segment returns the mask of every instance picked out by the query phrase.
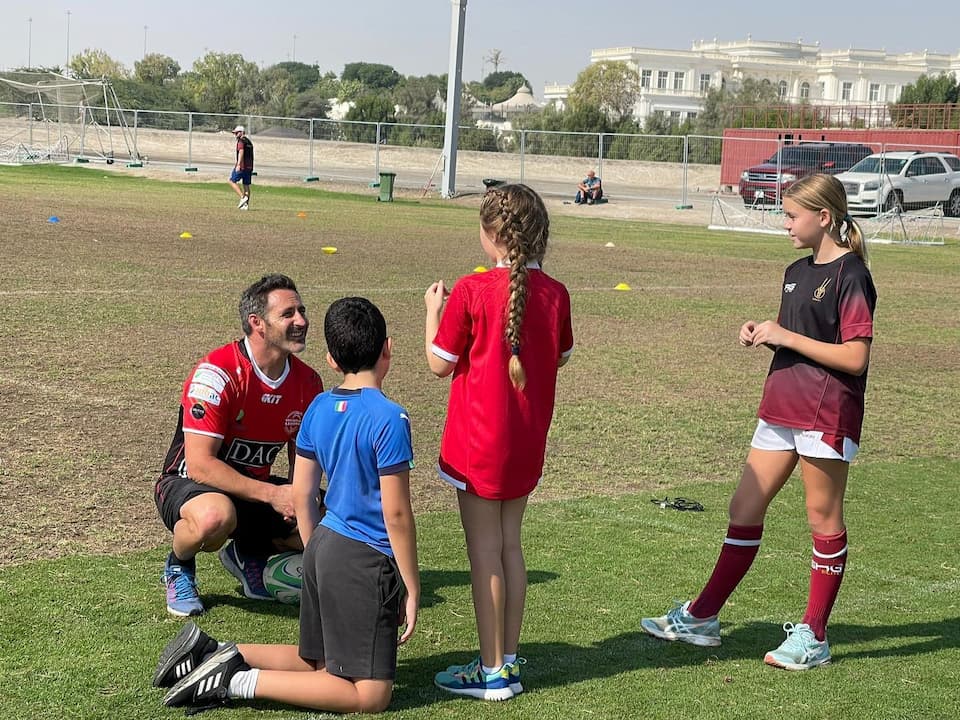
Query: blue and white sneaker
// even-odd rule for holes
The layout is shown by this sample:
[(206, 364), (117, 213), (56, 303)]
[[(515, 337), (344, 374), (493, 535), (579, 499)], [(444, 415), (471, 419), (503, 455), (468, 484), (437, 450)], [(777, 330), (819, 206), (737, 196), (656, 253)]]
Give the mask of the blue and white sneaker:
[(653, 618), (642, 618), (640, 627), (646, 632), (661, 639), (673, 641), (680, 641), (700, 646), (717, 646), (721, 645), (719, 621), (716, 616), (705, 618), (695, 618), (688, 611), (690, 600), (683, 603), (675, 602), (673, 607), (666, 615)]
[(167, 559), (162, 580), (166, 588), (167, 609), (170, 614), (179, 617), (186, 617), (200, 615), (205, 611), (199, 596), (195, 572), (178, 564), (173, 564)]
[(827, 640), (821, 641), (817, 640), (814, 633), (808, 624), (795, 624), (788, 622), (782, 626), (787, 635), (785, 641), (777, 648), (767, 653), (764, 658), (764, 662), (769, 665), (788, 670), (806, 670), (830, 663), (831, 656)]
[(224, 567), (241, 583), (244, 596), (250, 599), (259, 600), (274, 600), (273, 596), (268, 592), (263, 583), (263, 572), (267, 558), (263, 557), (242, 555), (237, 551), (236, 542), (232, 541), (219, 551), (219, 557)]
[(506, 663), (509, 675), (509, 686), (514, 695), (519, 695), (525, 691), (521, 683), (521, 665), (526, 664), (526, 658), (518, 657), (513, 663)]
[(434, 682), (436, 686), (451, 693), (485, 700), (500, 701), (512, 698), (515, 693), (511, 690), (510, 666), (505, 664), (498, 671), (488, 674), (482, 671), (480, 656), (467, 664), (460, 666), (450, 666), (446, 670), (436, 674)]

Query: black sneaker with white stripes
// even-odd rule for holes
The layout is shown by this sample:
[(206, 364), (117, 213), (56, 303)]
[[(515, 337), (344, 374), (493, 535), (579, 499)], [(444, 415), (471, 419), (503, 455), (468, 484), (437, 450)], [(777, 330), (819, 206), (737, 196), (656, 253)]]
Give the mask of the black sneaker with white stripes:
[(201, 630), (192, 621), (185, 624), (178, 634), (168, 643), (162, 652), (153, 679), (153, 687), (170, 687), (189, 674), (202, 663), (203, 659), (217, 650), (218, 642)]
[(229, 703), (228, 690), (231, 678), (238, 672), (251, 669), (243, 660), (234, 642), (220, 648), (191, 673), (176, 683), (167, 693), (163, 699), (163, 705), (170, 707), (189, 705), (209, 707)]

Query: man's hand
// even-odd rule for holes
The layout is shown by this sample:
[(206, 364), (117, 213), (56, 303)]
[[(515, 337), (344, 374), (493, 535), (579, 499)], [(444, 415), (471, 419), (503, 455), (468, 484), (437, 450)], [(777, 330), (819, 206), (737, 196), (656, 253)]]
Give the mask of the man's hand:
[(293, 503), (292, 485), (288, 484), (272, 485), (272, 490), (268, 502), (276, 512), (284, 517), (284, 519), (291, 522), (295, 520), (296, 515)]

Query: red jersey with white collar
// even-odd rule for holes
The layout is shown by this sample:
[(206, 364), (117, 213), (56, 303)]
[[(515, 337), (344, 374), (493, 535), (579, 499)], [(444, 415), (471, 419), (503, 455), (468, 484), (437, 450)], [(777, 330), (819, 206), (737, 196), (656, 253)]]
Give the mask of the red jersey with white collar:
[(507, 373), (511, 350), (505, 335), (509, 290), (509, 269), (502, 267), (458, 279), (447, 301), (432, 348), (435, 355), (456, 364), (451, 385), (447, 417), (441, 441), (439, 465), (441, 476), (452, 484), (486, 499), (514, 499), (531, 493), (542, 476), (547, 434), (554, 408), (558, 361), (572, 352), (573, 344), (569, 293), (564, 285), (545, 274), (537, 265), (528, 270), (528, 292), (521, 332), (520, 357), (527, 378), (524, 390), (514, 388)]
[(223, 439), (217, 457), (242, 474), (260, 480), (267, 480), (278, 453), (291, 440), (295, 441), (303, 414), (313, 398), (323, 390), (321, 378), (314, 370), (294, 356), (289, 356), (284, 373), (276, 380), (271, 380), (252, 361), (246, 340), (239, 340), (212, 351), (198, 363), (184, 384), (177, 428), (164, 464), (164, 474), (190, 475), (184, 459), (184, 433), (196, 433)]

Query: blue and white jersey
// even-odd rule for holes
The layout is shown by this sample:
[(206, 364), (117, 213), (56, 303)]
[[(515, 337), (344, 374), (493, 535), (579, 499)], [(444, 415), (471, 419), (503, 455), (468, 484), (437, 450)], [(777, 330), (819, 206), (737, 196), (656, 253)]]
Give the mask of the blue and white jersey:
[(317, 396), (309, 406), (303, 418), (297, 440), (296, 454), (317, 461), (327, 478), (326, 511), (321, 524), (342, 535), (364, 543), (388, 556), (394, 557), (384, 522), (379, 478), (413, 468), (413, 452), (409, 417), (405, 409), (387, 398), (378, 388), (365, 388), (350, 390), (335, 388)]

